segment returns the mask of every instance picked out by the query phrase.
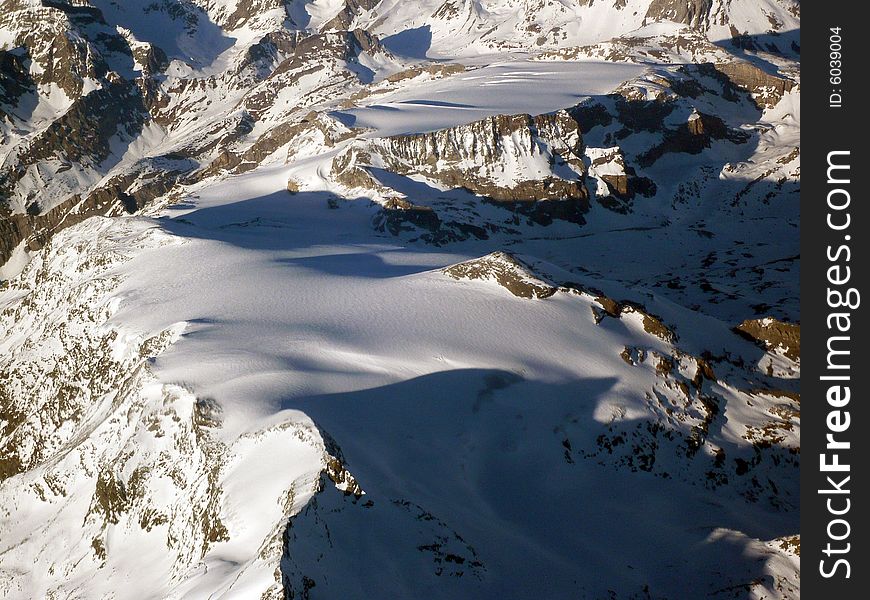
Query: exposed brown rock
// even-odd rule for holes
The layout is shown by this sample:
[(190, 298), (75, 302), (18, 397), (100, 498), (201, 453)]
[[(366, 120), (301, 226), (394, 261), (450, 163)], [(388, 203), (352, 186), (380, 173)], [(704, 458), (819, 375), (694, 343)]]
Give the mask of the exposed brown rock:
[(493, 279), (515, 296), (523, 298), (534, 298), (543, 299), (552, 296), (558, 289), (532, 274), (530, 267), (512, 255), (504, 252), (495, 252), (483, 257), (451, 266), (442, 271), (455, 279)]
[(347, 30), (353, 22), (354, 18), (364, 12), (372, 9), (380, 3), (380, 0), (345, 0), (344, 5), (338, 14), (323, 27), (326, 29)]
[(713, 4), (712, 0), (653, 0), (650, 4), (645, 17), (654, 20), (662, 20), (685, 24), (695, 28), (702, 28), (709, 18), (711, 9)]
[(745, 320), (734, 329), (736, 333), (758, 344), (764, 348), (771, 351), (777, 350), (782, 351), (784, 355), (792, 360), (800, 360), (800, 324), (787, 323), (768, 317), (763, 319)]
[(164, 72), (169, 65), (169, 61), (164, 51), (154, 44), (147, 44), (143, 43), (132, 47), (132, 55), (140, 65), (142, 65), (144, 76), (150, 76)]
[(26, 249), (30, 251), (41, 249), (54, 233), (62, 228), (72, 225), (92, 216), (109, 212), (111, 206), (101, 203), (101, 199), (95, 199), (91, 202), (81, 202), (80, 198), (75, 196), (60, 204), (44, 214), (12, 214), (0, 215), (0, 264), (5, 263), (10, 257), (15, 248), (22, 242), (26, 242)]
[(27, 251), (39, 250), (50, 240), (53, 234), (93, 216), (110, 216), (125, 213), (132, 213), (142, 208), (151, 201), (169, 192), (182, 175), (179, 171), (165, 170), (156, 170), (149, 173), (129, 173), (113, 177), (103, 186), (94, 190), (85, 197), (74, 195), (45, 213), (40, 213), (37, 205), (32, 210), (23, 214), (0, 213), (0, 264), (5, 263), (19, 244), (25, 242)]
[[(618, 318), (625, 314), (634, 313), (640, 314), (642, 319), (642, 325), (645, 331), (669, 343), (676, 341), (677, 337), (674, 331), (663, 323), (659, 317), (647, 311), (641, 304), (629, 301), (617, 301), (601, 293), (597, 293), (594, 299), (604, 311), (601, 317), (606, 316)], [(589, 292), (581, 288), (580, 291), (587, 293)]]
[[(403, 175), (419, 174), (439, 182), (449, 188), (465, 190), (545, 224), (556, 218), (581, 223), (588, 208), (588, 192), (580, 174), (586, 170), (582, 160), (582, 140), (577, 122), (565, 111), (538, 116), (522, 115), (498, 115), (475, 122), (432, 132), (379, 138), (347, 150), (333, 160), (332, 170), (339, 182), (350, 187), (360, 187), (383, 191), (383, 187), (366, 170), (373, 154), (379, 155), (389, 171)], [(554, 174), (526, 180), (503, 182), (495, 179), (494, 173), (508, 158), (508, 153), (531, 157), (543, 154), (551, 161), (571, 166), (578, 174), (577, 179), (566, 179)]]
[(107, 470), (103, 470), (98, 477), (89, 513), (101, 514), (107, 523), (117, 524), (119, 515), (127, 511), (129, 507), (129, 501), (126, 488), (123, 482)]
[[(110, 156), (112, 139), (120, 134), (121, 139), (130, 139), (140, 132), (148, 117), (140, 89), (134, 82), (117, 81), (76, 100), (68, 110), (37, 135), (20, 151), (14, 165), (0, 171), (0, 199), (12, 198), (19, 182), (28, 172), (28, 168), (35, 166), (39, 168), (46, 163), (55, 163), (59, 159), (68, 163), (76, 163), (84, 167), (95, 168)], [(20, 219), (12, 219), (16, 222), (8, 226), (15, 230), (22, 231), (28, 228)], [(63, 168), (52, 167), (50, 172), (62, 172)], [(18, 235), (15, 244), (22, 239), (22, 235)], [(31, 228), (37, 221), (30, 221)], [(7, 259), (4, 253), (2, 260)]]
[(788, 552), (791, 552), (800, 557), (801, 542), (801, 538), (799, 534), (794, 536), (789, 536), (778, 538), (776, 539), (779, 543), (779, 547)]
[(774, 106), (782, 96), (795, 87), (796, 83), (789, 79), (769, 74), (756, 66), (746, 61), (734, 61), (729, 63), (715, 64), (716, 70), (725, 75), (732, 84), (741, 89), (750, 92), (761, 106)]
[(235, 7), (235, 9), (226, 19), (223, 23), (230, 31), (244, 25), (251, 19), (272, 9), (282, 9), (287, 10), (289, 3), (285, 0), (239, 0)]
[(387, 82), (396, 83), (408, 79), (414, 78), (426, 73), (438, 76), (446, 76), (466, 71), (466, 66), (459, 63), (449, 63), (445, 64), (437, 63), (435, 64), (420, 66), (415, 66), (390, 75), (385, 78)]
[(682, 153), (697, 154), (710, 147), (711, 140), (727, 140), (733, 143), (745, 143), (749, 138), (749, 134), (740, 130), (729, 128), (718, 116), (695, 112), (686, 123), (675, 129), (663, 131), (663, 141), (639, 156), (638, 161), (641, 167), (650, 166), (667, 153)]

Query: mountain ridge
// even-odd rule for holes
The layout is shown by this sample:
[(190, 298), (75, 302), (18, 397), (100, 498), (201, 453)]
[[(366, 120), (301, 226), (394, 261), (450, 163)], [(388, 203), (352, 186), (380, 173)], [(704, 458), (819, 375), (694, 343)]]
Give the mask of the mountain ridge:
[(345, 596), (671, 598), (708, 596), (799, 599), (800, 309), (798, 301), (800, 150), (799, 3), (782, 0), (314, 0), (1, 0), (0, 21), (0, 597), (308, 598)]

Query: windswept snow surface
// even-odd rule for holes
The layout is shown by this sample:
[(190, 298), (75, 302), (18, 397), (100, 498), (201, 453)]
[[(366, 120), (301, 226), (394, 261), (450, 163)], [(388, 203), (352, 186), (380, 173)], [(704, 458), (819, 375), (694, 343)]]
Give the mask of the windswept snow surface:
[[(220, 512), (231, 539), (216, 546), (196, 569), (174, 584), (164, 579), (163, 563), (148, 553), (162, 539), (133, 525), (115, 527), (112, 544), (139, 543), (142, 562), (134, 568), (147, 587), (123, 591), (119, 577), (132, 565), (109, 563), (115, 574), (93, 586), (81, 581), (75, 591), (110, 589), (119, 598), (172, 596), (242, 598), (269, 585), (271, 572), (240, 567), (276, 525), (275, 503), (285, 482), (312, 476), (319, 464), (315, 447), (278, 440), (253, 454), (243, 452), (245, 436), (308, 417), (337, 441), (367, 496), (352, 504), (330, 489), (309, 510), (326, 510), (319, 516), (303, 517), (290, 529), (299, 540), (289, 551), (292, 564), (331, 596), (367, 597), (381, 593), (449, 598), (467, 594), (482, 597), (563, 596), (581, 590), (595, 598), (613, 588), (634, 594), (648, 586), (674, 598), (690, 585), (702, 595), (715, 591), (711, 582), (787, 576), (793, 564), (771, 556), (765, 542), (794, 532), (791, 515), (748, 503), (731, 492), (711, 513), (710, 492), (680, 480), (680, 458), (667, 467), (676, 479), (609, 469), (595, 461), (565, 461), (566, 441), (588, 449), (614, 423), (643, 423), (650, 417), (643, 392), (655, 378), (649, 370), (627, 365), (619, 352), (639, 341), (666, 353), (667, 345), (631, 322), (595, 325), (591, 299), (564, 294), (543, 300), (521, 299), (494, 282), (453, 280), (437, 269), (470, 256), (399, 245), (371, 234), (368, 211), (360, 204), (331, 210), (320, 192), (291, 197), (282, 189), (282, 168), (235, 177), (189, 197), (190, 205), (153, 219), (123, 219), (117, 227), (160, 230), (174, 242), (140, 250), (116, 273), (125, 280), (113, 293), (121, 304), (106, 325), (128, 337), (154, 334), (182, 323), (181, 337), (150, 364), (157, 378), (218, 402), (224, 414), (218, 437), (245, 458), (243, 469), (224, 468)], [(690, 316), (683, 323), (704, 332), (706, 347), (748, 349), (717, 320)], [(1, 549), (6, 569), (27, 559), (16, 551), (16, 528)], [(739, 429), (721, 434), (734, 453), (750, 449)], [(440, 576), (443, 567), (464, 573), (464, 579)], [(719, 391), (731, 399), (738, 414), (740, 400), (725, 386)], [(33, 573), (32, 590), (50, 586)], [(796, 503), (796, 488), (781, 490)], [(701, 343), (700, 337), (688, 335), (688, 346)]]
[(571, 61), (547, 63), (519, 60), (481, 66), (445, 79), (428, 82), (395, 92), (377, 96), (362, 107), (331, 113), (348, 126), (372, 128), (381, 136), (431, 131), (471, 122), (496, 114), (541, 114), (571, 106), (590, 96), (609, 93), (624, 81), (640, 75), (646, 67), (634, 64), (619, 64), (588, 61)]

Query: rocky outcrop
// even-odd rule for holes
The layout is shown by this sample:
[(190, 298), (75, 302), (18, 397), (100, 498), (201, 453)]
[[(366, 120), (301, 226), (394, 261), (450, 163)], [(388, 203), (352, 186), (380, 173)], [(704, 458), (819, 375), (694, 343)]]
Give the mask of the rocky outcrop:
[(369, 11), (378, 6), (381, 0), (344, 0), (344, 4), (338, 14), (324, 26), (325, 29), (346, 30), (350, 28), (355, 18), (365, 11)]
[(185, 174), (185, 170), (175, 170), (162, 166), (144, 167), (139, 170), (114, 176), (103, 185), (82, 196), (77, 194), (43, 213), (37, 203), (30, 205), (28, 212), (15, 214), (7, 212), (0, 215), (0, 264), (5, 263), (22, 243), (24, 251), (31, 252), (41, 249), (58, 232), (94, 216), (111, 216), (125, 213), (133, 213), (149, 204), (153, 200), (168, 193)]
[[(42, 215), (25, 213), (17, 214), (7, 214), (0, 217), (0, 264), (4, 264), (24, 241), (24, 251), (33, 251), (39, 249), (45, 244), (74, 206), (78, 204), (77, 200), (71, 199)], [(85, 211), (86, 215), (91, 211)]]
[(169, 65), (168, 57), (162, 49), (154, 44), (138, 42), (130, 44), (133, 57), (142, 70), (143, 76), (150, 77), (165, 72)]
[[(269, 130), (246, 148), (238, 153), (225, 147), (206, 168), (196, 174), (196, 178), (201, 179), (224, 171), (236, 173), (245, 172), (255, 167), (278, 150), (286, 147), (286, 162), (310, 153), (316, 153), (330, 149), (336, 144), (353, 136), (355, 132), (326, 115), (312, 110), (297, 121), (282, 123)], [(239, 138), (252, 130), (253, 123), (247, 120), (239, 124)], [(221, 145), (229, 145), (234, 138), (223, 138)]]
[[(304, 75), (327, 67), (337, 73), (335, 86), (355, 81), (353, 74), (342, 67), (345, 61), (356, 61), (362, 52), (381, 52), (377, 38), (364, 30), (314, 33), (280, 30), (266, 34), (221, 75), (204, 77), (165, 77), (170, 62), (165, 52), (155, 44), (139, 41), (131, 31), (108, 26), (100, 11), (85, 3), (43, 2), (41, 7), (9, 0), (0, 23), (14, 31), (15, 50), (0, 54), (0, 119), (27, 119), (27, 114), (15, 115), (14, 110), (44, 101), (53, 84), (61, 89), (68, 106), (33, 133), (16, 121), (11, 137), (0, 134), (3, 154), (0, 160), (0, 199), (5, 236), (0, 251), (1, 264), (24, 239), (30, 248), (39, 247), (59, 227), (79, 220), (65, 217), (74, 206), (80, 206), (76, 215), (115, 214), (107, 211), (134, 211), (142, 208), (149, 200), (162, 195), (183, 178), (191, 182), (226, 171), (245, 172), (300, 136), (317, 137), (328, 144), (342, 133), (326, 132), (338, 123), (324, 124), (323, 118), (296, 117), (260, 129), (255, 140), (246, 140), (256, 122), (272, 109), (280, 92)], [(212, 104), (206, 95), (221, 89), (225, 94), (227, 85), (245, 88), (242, 110), (206, 127), (175, 148), (173, 164), (158, 166), (153, 175), (143, 176), (141, 168), (132, 161), (97, 189), (92, 186), (109, 175), (125, 153), (125, 145), (134, 143), (150, 125), (149, 137), (162, 134), (152, 122), (170, 131)], [(175, 21), (185, 22), (191, 36), (200, 28), (200, 7), (174, 4), (152, 7)], [(221, 23), (241, 23), (245, 16), (283, 6), (283, 1), (237, 2), (234, 15), (222, 15)], [(220, 7), (206, 3), (202, 8), (218, 15)], [(196, 158), (211, 166), (200, 170)], [(33, 100), (20, 101), (28, 93)]]
[(646, 18), (652, 20), (670, 21), (687, 25), (694, 28), (702, 28), (707, 24), (713, 4), (713, 0), (652, 0), (646, 14)]
[(454, 279), (481, 280), (492, 280), (515, 296), (530, 299), (536, 298), (541, 299), (548, 298), (557, 292), (556, 287), (542, 280), (532, 272), (531, 268), (513, 255), (505, 252), (495, 252), (480, 258), (464, 262), (446, 268), (442, 271)]
[[(469, 124), (430, 133), (395, 136), (381, 140), (374, 146), (389, 162), (389, 166), (397, 172), (424, 174), (448, 186), (465, 188), (475, 193), (497, 200), (512, 201), (557, 199), (568, 197), (584, 199), (585, 192), (578, 180), (563, 180), (557, 177), (535, 179), (523, 177), (538, 165), (523, 164), (523, 159), (542, 159), (547, 166), (566, 164), (582, 172), (582, 141), (577, 123), (566, 112), (544, 115), (499, 115)], [(496, 172), (505, 172), (500, 178)]]
[(15, 111), (22, 96), (26, 94), (34, 94), (36, 90), (35, 83), (26, 64), (27, 56), (26, 49), (23, 53), (0, 50), (0, 119), (8, 119)]
[(403, 198), (391, 198), (382, 205), (379, 213), (374, 219), (375, 229), (379, 231), (388, 231), (394, 235), (398, 235), (402, 230), (412, 230), (413, 227), (425, 229), (433, 232), (438, 230), (441, 224), (440, 220), (437, 214), (431, 207), (415, 205)]
[(247, 25), (258, 17), (273, 10), (283, 13), (284, 17), (289, 17), (289, 4), (288, 0), (240, 0), (236, 3), (234, 11), (224, 18), (220, 18), (219, 23), (229, 30), (234, 30), (242, 26)]
[[(101, 11), (85, 2), (46, 1), (39, 3), (6, 2), (0, 25), (12, 34), (15, 49), (1, 53), (0, 66), (4, 74), (0, 88), (0, 115), (6, 113), (15, 125), (8, 137), (1, 135), (3, 156), (0, 165), (0, 224), (4, 234), (0, 244), (0, 263), (5, 262), (13, 249), (24, 241), (30, 250), (41, 247), (56, 230), (95, 214), (109, 214), (118, 199), (96, 198), (83, 200), (86, 190), (110, 170), (119, 157), (109, 161), (113, 153), (138, 136), (149, 119), (148, 77), (164, 71), (169, 62), (163, 51), (150, 44), (138, 42), (106, 24)], [(45, 102), (39, 113), (43, 118), (54, 110), (57, 115), (33, 128), (28, 115)]]
[[(42, 263), (30, 263), (24, 277), (13, 284), (26, 300), (8, 305), (0, 315), (0, 331), (7, 332), (13, 327), (26, 327), (30, 332), (30, 342), (10, 348), (1, 365), (0, 394), (0, 480), (35, 467), (53, 456), (71, 439), (78, 426), (85, 423), (95, 405), (108, 395), (122, 395), (128, 392), (144, 361), (162, 351), (172, 338), (171, 332), (154, 339), (140, 340), (122, 356), (112, 350), (119, 334), (112, 331), (90, 330), (88, 324), (106, 322), (112, 311), (106, 304), (88, 305), (90, 297), (106, 292), (118, 283), (112, 276), (96, 277), (124, 259), (121, 254), (91, 255), (82, 247), (67, 272), (59, 267), (64, 259), (77, 252), (76, 248), (48, 245)], [(57, 315), (53, 312), (59, 303), (70, 303), (75, 317), (67, 321), (67, 314)], [(76, 282), (94, 276), (91, 289), (76, 286)], [(87, 336), (80, 332), (82, 328), (89, 330)]]
[(356, 64), (362, 53), (386, 53), (377, 37), (365, 30), (356, 29), (349, 31), (329, 31), (314, 34), (296, 31), (275, 32), (266, 36), (249, 52), (239, 70), (249, 63), (255, 66), (256, 75), (249, 84), (243, 103), (244, 108), (256, 119), (261, 119), (272, 108), (283, 87), (296, 85), (300, 77), (322, 72), (333, 73), (339, 82), (358, 81), (356, 71), (339, 68), (345, 64)]
[(47, 129), (29, 143), (27, 148), (19, 157), (19, 164), (24, 167), (59, 155), (68, 160), (79, 163), (99, 163), (109, 157), (111, 138), (116, 135), (125, 136), (128, 140), (138, 134), (149, 115), (143, 101), (140, 88), (131, 82), (118, 81), (109, 83), (105, 88), (97, 90), (76, 101), (64, 115), (52, 122)]
[(789, 79), (769, 74), (751, 63), (744, 61), (734, 61), (728, 63), (716, 64), (715, 69), (727, 77), (730, 82), (735, 86), (750, 93), (757, 103), (763, 107), (772, 107), (787, 93), (795, 87), (796, 83)]
[(31, 71), (37, 83), (44, 86), (55, 84), (71, 99), (76, 99), (87, 93), (88, 84), (98, 82), (114, 73), (129, 72), (133, 66), (133, 53), (130, 41), (106, 22), (101, 11), (87, 2), (63, 0), (42, 0), (38, 3), (11, 1), (3, 3), (0, 25), (13, 34), (13, 47), (26, 49), (30, 59), (39, 67)]
[(667, 153), (682, 153), (697, 154), (710, 147), (711, 140), (726, 140), (736, 144), (745, 143), (750, 138), (748, 133), (738, 130), (729, 128), (720, 117), (703, 113), (697, 112), (692, 113), (686, 123), (674, 129), (668, 129), (663, 132), (663, 141), (637, 157), (640, 167), (649, 167)]
[(588, 179), (597, 181), (595, 199), (606, 208), (622, 213), (630, 212), (635, 195), (648, 197), (655, 195), (657, 188), (655, 182), (646, 177), (638, 176), (635, 169), (625, 161), (625, 157), (619, 146), (610, 148), (587, 148), (585, 153), (589, 160)]
[(768, 317), (761, 319), (745, 320), (735, 328), (735, 332), (759, 345), (768, 351), (779, 352), (791, 360), (800, 360), (800, 324), (782, 322), (773, 318)]
[(396, 83), (408, 79), (412, 79), (417, 77), (424, 73), (435, 76), (447, 76), (466, 71), (465, 65), (458, 63), (449, 63), (445, 64), (437, 63), (436, 64), (415, 66), (387, 76), (386, 80), (391, 83)]
[(352, 146), (333, 160), (332, 171), (338, 181), (349, 188), (363, 188), (380, 193), (388, 193), (387, 187), (375, 179), (367, 168), (376, 163), (392, 173), (423, 176), (449, 189), (465, 190), (492, 202), (527, 215), (539, 222), (548, 222), (555, 218), (582, 223), (582, 214), (588, 210), (588, 195), (583, 179), (585, 168), (582, 158), (583, 146), (578, 124), (567, 112), (537, 115), (498, 115), (468, 124), (432, 132), (379, 138)]

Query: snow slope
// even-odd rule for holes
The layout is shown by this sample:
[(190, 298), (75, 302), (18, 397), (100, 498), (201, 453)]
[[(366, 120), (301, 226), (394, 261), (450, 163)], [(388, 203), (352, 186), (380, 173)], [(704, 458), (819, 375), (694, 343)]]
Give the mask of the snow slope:
[[(735, 467), (757, 453), (750, 428), (793, 427), (774, 410), (783, 400), (747, 393), (747, 385), (780, 385), (753, 368), (683, 395), (677, 382), (697, 375), (690, 352), (735, 353), (765, 363), (764, 353), (731, 333), (725, 324), (684, 313), (679, 346), (651, 333), (631, 314), (596, 324), (594, 296), (562, 291), (540, 300), (519, 297), (495, 281), (455, 278), (437, 269), (464, 257), (400, 246), (372, 237), (363, 207), (330, 208), (316, 195), (263, 194), (283, 181), (278, 172), (250, 174), (202, 191), (182, 216), (85, 224), (62, 233), (49, 257), (82, 239), (94, 239), (103, 253), (120, 243), (130, 258), (108, 272), (119, 282), (89, 302), (114, 307), (98, 329), (116, 332), (115, 351), (170, 330), (178, 339), (149, 361), (134, 392), (113, 402), (86, 441), (74, 439), (46, 465), (3, 483), (3, 505), (16, 516), (5, 527), (2, 555), (7, 597), (46, 592), (123, 597), (245, 597), (273, 586), (272, 565), (251, 561), (293, 514), (292, 544), (279, 555), (291, 588), (310, 577), (325, 593), (423, 593), (435, 597), (540, 593), (557, 596), (578, 589), (595, 598), (610, 588), (627, 595), (648, 588), (669, 597), (688, 586), (700, 593), (744, 583), (756, 594), (794, 580), (795, 560), (772, 550), (780, 537), (794, 534), (797, 470), (787, 451), (763, 450), (753, 472), (777, 491), (734, 474)], [(204, 481), (198, 453), (172, 459), (183, 474), (149, 475), (143, 496), (134, 495), (134, 465), (148, 464), (164, 445), (195, 435), (183, 425), (205, 399), (218, 407), (220, 424), (193, 445), (220, 445), (210, 491), (184, 492), (212, 509), (226, 536), (211, 535), (203, 556), (158, 552), (173, 534), (187, 507), (161, 508), (175, 499), (171, 480)], [(599, 437), (657, 422), (658, 401), (674, 407), (651, 463), (627, 467), (650, 443), (643, 434), (631, 452), (614, 460)], [(98, 468), (91, 465), (112, 434), (136, 445), (108, 463), (125, 491), (124, 501), (102, 503), (81, 492)], [(357, 500), (315, 484), (327, 453), (320, 431), (330, 434), (366, 495)], [(40, 568), (32, 570), (32, 544), (25, 542), (44, 523), (85, 524), (80, 539), (56, 539), (40, 553)], [(685, 455), (691, 435), (707, 393), (719, 406), (698, 453)], [(3, 295), (7, 312), (37, 293), (27, 285), (40, 271), (31, 263), (19, 284)], [(710, 489), (706, 480), (720, 450), (729, 457), (721, 474), (736, 481)], [(34, 344), (13, 343), (15, 362), (50, 345), (47, 337)], [(168, 514), (169, 524), (144, 527), (140, 514)], [(133, 565), (150, 590), (122, 585)], [(675, 371), (663, 375), (657, 357), (675, 356)], [(650, 357), (634, 365), (620, 354), (627, 348)], [(42, 272), (71, 273), (59, 259)], [(91, 549), (104, 534), (106, 559)], [(446, 570), (465, 573), (461, 580), (440, 579)], [(159, 432), (138, 411), (154, 411)], [(110, 507), (103, 521), (92, 517), (104, 503)], [(373, 575), (371, 558), (377, 564), (393, 576)], [(64, 487), (47, 486), (61, 472)], [(120, 547), (137, 546), (133, 560)], [(723, 508), (710, 515), (711, 497)], [(305, 503), (319, 488), (318, 502)], [(303, 437), (285, 436), (301, 427)]]

